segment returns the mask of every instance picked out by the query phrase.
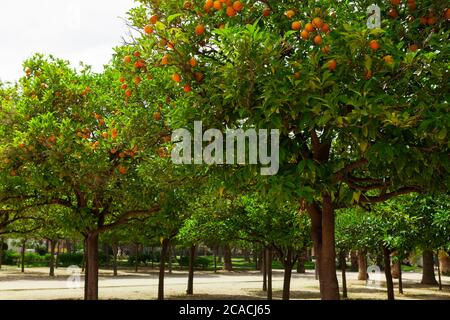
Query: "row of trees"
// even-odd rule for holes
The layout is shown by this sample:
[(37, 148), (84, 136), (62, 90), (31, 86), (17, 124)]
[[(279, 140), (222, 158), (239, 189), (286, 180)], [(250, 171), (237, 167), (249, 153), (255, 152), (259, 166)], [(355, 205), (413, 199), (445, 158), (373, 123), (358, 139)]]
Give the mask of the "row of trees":
[[(336, 1), (252, 1), (220, 2), (224, 10), (215, 9), (206, 2), (141, 0), (141, 5), (129, 12), (130, 26), (142, 32), (130, 44), (117, 48), (112, 61), (101, 74), (93, 74), (88, 67), (76, 72), (63, 60), (37, 55), (24, 62), (25, 75), (14, 85), (0, 87), (0, 232), (33, 232), (41, 225), (53, 225), (44, 237), (56, 238), (59, 228), (82, 235), (86, 248), (86, 299), (98, 299), (98, 237), (132, 222), (139, 234), (160, 239), (165, 253), (169, 242), (180, 233), (189, 235), (192, 249), (199, 243), (203, 234), (211, 235), (207, 240), (225, 243), (231, 239), (242, 238), (266, 248), (269, 261), (272, 248), (283, 258), (288, 274), (296, 253), (308, 243), (306, 230), (311, 229), (322, 299), (340, 299), (336, 271), (336, 211), (357, 206), (370, 211), (375, 204), (412, 192), (435, 194), (449, 191), (449, 132), (447, 57), (449, 53), (447, 13), (444, 2), (424, 1), (414, 9), (401, 5), (398, 16), (387, 15), (391, 8), (382, 3), (382, 29), (367, 29), (366, 1), (360, 0), (347, 3)], [(171, 133), (178, 128), (192, 129), (194, 121), (202, 120), (205, 127), (220, 129), (280, 129), (280, 171), (275, 177), (260, 176), (258, 166), (174, 166), (168, 156), (172, 148)], [(394, 238), (379, 240), (387, 252), (405, 250)], [(226, 228), (215, 229), (217, 225), (203, 220), (214, 213)], [(392, 220), (394, 209), (381, 209)], [(20, 230), (14, 230), (17, 220), (25, 222)]]

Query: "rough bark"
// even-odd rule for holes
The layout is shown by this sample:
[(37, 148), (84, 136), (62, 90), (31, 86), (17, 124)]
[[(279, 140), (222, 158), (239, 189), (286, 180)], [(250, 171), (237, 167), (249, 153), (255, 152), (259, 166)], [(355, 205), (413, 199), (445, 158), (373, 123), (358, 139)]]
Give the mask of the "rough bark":
[(391, 269), (391, 264), (390, 253), (391, 253), (389, 249), (385, 247), (383, 247), (384, 267), (385, 274), (386, 280), (387, 292), (388, 300), (394, 300), (394, 289), (392, 276)]
[(423, 253), (423, 268), (422, 279), (421, 283), (424, 284), (432, 285), (436, 285), (439, 283), (436, 281), (434, 269), (433, 252), (432, 250), (424, 250)]
[(196, 246), (194, 245), (190, 247), (189, 254), (189, 268), (188, 281), (187, 292), (186, 290), (187, 295), (193, 295), (193, 290), (194, 270), (195, 260)]
[(98, 233), (94, 232), (89, 232), (86, 239), (87, 249), (86, 269), (87, 277), (87, 288), (86, 292), (85, 300), (98, 300), (98, 271), (99, 267), (98, 262), (98, 251), (99, 241)]
[(158, 300), (164, 300), (164, 283), (165, 269), (165, 265), (167, 257), (168, 249), (170, 243), (169, 239), (164, 239), (162, 243), (162, 247), (160, 261), (159, 277), (158, 290)]
[(3, 258), (3, 250), (4, 242), (3, 237), (0, 237), (0, 269), (2, 268)]
[(358, 251), (358, 280), (367, 280), (367, 256), (365, 251), (360, 251), (362, 250)]
[(334, 211), (332, 205), (332, 201), (330, 195), (324, 195), (323, 198), (322, 221), (322, 240), (320, 254), (319, 279), (321, 283), (321, 298), (324, 300), (340, 300), (338, 281), (337, 280), (336, 269), (335, 234), (335, 230)]
[(305, 267), (305, 263), (307, 260), (307, 251), (305, 248), (304, 250), (300, 250), (299, 254), (298, 252), (297, 269), (297, 273), (305, 273), (306, 271)]
[(113, 242), (112, 246), (113, 258), (113, 276), (117, 276), (118, 275), (117, 268), (117, 260), (118, 250), (118, 246), (116, 242)]
[(49, 275), (50, 277), (54, 277), (55, 275), (55, 271), (54, 273), (55, 267), (55, 253), (56, 241), (54, 240), (50, 240), (50, 251), (49, 270)]
[(284, 274), (283, 287), (282, 300), (289, 300), (290, 296), (290, 289), (292, 270), (294, 261), (293, 260), (293, 252), (292, 248), (288, 248), (286, 256), (286, 258), (284, 261)]
[(26, 245), (26, 241), (24, 241), (22, 242), (21, 255), (21, 272), (24, 273), (25, 265), (25, 255)]
[(347, 290), (346, 271), (346, 253), (343, 251), (341, 251), (340, 254), (340, 264), (342, 275), (342, 294), (343, 298), (348, 298)]
[(272, 248), (270, 247), (269, 246), (266, 250), (266, 259), (267, 279), (267, 300), (272, 300), (272, 255)]
[(263, 286), (262, 290), (265, 291), (267, 291), (267, 266), (266, 268), (267, 262), (266, 264), (267, 259), (266, 248), (264, 248), (263, 251), (263, 255), (261, 263), (261, 266), (263, 274)]
[(224, 266), (223, 268), (224, 270), (229, 272), (232, 271), (232, 264), (231, 249), (229, 245), (228, 244), (224, 246)]

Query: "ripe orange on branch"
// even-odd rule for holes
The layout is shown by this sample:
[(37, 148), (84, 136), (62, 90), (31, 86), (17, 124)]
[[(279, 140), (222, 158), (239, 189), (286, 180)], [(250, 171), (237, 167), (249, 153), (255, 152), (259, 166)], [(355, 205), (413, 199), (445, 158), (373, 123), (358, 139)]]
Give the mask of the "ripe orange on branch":
[(372, 51), (375, 51), (379, 49), (380, 47), (380, 46), (377, 40), (373, 40), (371, 41), (370, 41), (369, 45)]
[(315, 31), (314, 30), (314, 26), (310, 23), (307, 23), (305, 26), (305, 30), (310, 33), (311, 32)]
[(244, 6), (240, 1), (235, 1), (233, 4), (233, 9), (238, 12), (242, 10), (243, 10)]
[(153, 27), (149, 25), (146, 25), (144, 28), (144, 32), (147, 34), (152, 34), (154, 31)]
[(289, 10), (284, 14), (290, 19), (295, 16), (295, 11), (293, 10)]
[(228, 8), (227, 6), (226, 13), (228, 17), (235, 17), (237, 14), (236, 10), (231, 6), (229, 6)]
[(174, 73), (172, 76), (172, 80), (178, 83), (181, 82), (181, 77), (178, 73)]
[(158, 16), (157, 15), (153, 15), (150, 19), (151, 20), (149, 20), (151, 24), (156, 24), (158, 20)]
[(131, 97), (132, 93), (133, 92), (129, 89), (125, 91), (125, 93), (126, 97)]
[(128, 55), (123, 58), (123, 61), (125, 64), (129, 64), (132, 60), (131, 56)]
[(301, 22), (299, 21), (294, 21), (291, 26), (292, 30), (300, 30), (301, 26)]
[(333, 59), (331, 60), (329, 60), (327, 64), (328, 69), (331, 71), (335, 71), (337, 67), (337, 61)]
[(195, 32), (197, 36), (202, 36), (200, 35), (204, 34), (205, 30), (205, 27), (202, 25), (197, 25), (195, 29)]
[(312, 22), (313, 26), (317, 28), (318, 29), (320, 29), (322, 27), (323, 23), (322, 19), (318, 17), (317, 17), (315, 18), (314, 18)]

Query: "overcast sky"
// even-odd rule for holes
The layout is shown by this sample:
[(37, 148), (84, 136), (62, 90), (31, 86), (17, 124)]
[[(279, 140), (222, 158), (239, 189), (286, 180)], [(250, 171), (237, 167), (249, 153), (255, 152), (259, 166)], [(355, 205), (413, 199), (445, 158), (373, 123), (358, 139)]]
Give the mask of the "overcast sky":
[(70, 61), (76, 67), (80, 61), (93, 66), (93, 71), (101, 71), (103, 65), (109, 61), (112, 53), (112, 47), (119, 45), (122, 41), (121, 37), (127, 35), (127, 28), (123, 19), (127, 11), (136, 5), (132, 0), (0, 0), (0, 81), (14, 81), (23, 75), (22, 62), (36, 52), (51, 54)]

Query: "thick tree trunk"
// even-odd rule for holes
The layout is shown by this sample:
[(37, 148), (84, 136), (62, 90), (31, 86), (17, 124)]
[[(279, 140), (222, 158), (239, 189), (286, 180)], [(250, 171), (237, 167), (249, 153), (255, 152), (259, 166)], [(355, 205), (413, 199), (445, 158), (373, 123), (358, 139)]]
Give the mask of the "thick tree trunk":
[(3, 250), (4, 242), (3, 237), (0, 237), (0, 269), (2, 268), (3, 258)]
[(24, 273), (25, 265), (25, 255), (26, 245), (26, 241), (24, 241), (22, 242), (21, 255), (21, 272)]
[(341, 266), (340, 264), (342, 275), (342, 292), (343, 298), (348, 298), (347, 290), (346, 273), (346, 253), (343, 251), (341, 251), (340, 254), (340, 258)]
[(267, 266), (266, 268), (267, 262), (267, 253), (266, 255), (267, 248), (264, 248), (262, 252), (263, 252), (262, 260), (261, 262), (261, 266), (263, 274), (263, 286), (262, 290), (265, 291), (267, 291)]
[(84, 250), (82, 265), (82, 271), (86, 272), (85, 273), (84, 282), (84, 299), (87, 300), (88, 292), (88, 285), (89, 279), (88, 268), (87, 249), (87, 236), (85, 236), (83, 243), (83, 252)]
[(362, 251), (358, 251), (358, 280), (367, 280), (367, 257), (366, 252)]
[(231, 249), (229, 245), (228, 244), (224, 246), (224, 270), (227, 271), (232, 271), (232, 262)]
[(290, 296), (290, 287), (291, 279), (293, 264), (292, 257), (293, 253), (292, 252), (292, 248), (287, 249), (287, 255), (285, 260), (284, 263), (284, 274), (283, 289), (282, 300), (289, 300)]
[[(311, 237), (313, 241), (313, 245), (315, 260), (315, 274), (316, 280), (319, 280), (320, 270), (320, 259), (322, 243), (322, 214), (316, 205), (308, 205), (308, 212), (310, 216), (311, 220)], [(320, 287), (320, 292), (323, 292), (322, 281), (319, 281)]]
[(270, 247), (269, 246), (266, 250), (266, 259), (267, 279), (267, 300), (272, 300), (272, 248)]
[(358, 256), (356, 250), (352, 250), (350, 253), (351, 269), (351, 271), (358, 271)]
[(135, 244), (135, 249), (134, 247), (135, 255), (135, 270), (136, 274), (138, 272), (139, 264), (139, 244)]
[(305, 263), (307, 260), (307, 251), (305, 248), (304, 250), (300, 250), (297, 263), (297, 273), (305, 273), (306, 271), (305, 267)]
[(164, 300), (164, 283), (165, 269), (165, 265), (167, 257), (168, 249), (170, 244), (170, 240), (168, 239), (164, 239), (162, 243), (162, 247), (160, 261), (159, 279), (158, 288), (158, 300)]
[(450, 257), (443, 251), (441, 251), (439, 255), (439, 261), (441, 273), (444, 275), (450, 275)]
[(88, 233), (86, 241), (87, 247), (86, 271), (87, 275), (87, 284), (85, 300), (98, 300), (98, 273), (99, 269), (98, 258), (98, 247), (99, 245), (98, 241), (99, 237), (97, 232), (92, 232)]
[(213, 255), (214, 265), (214, 273), (217, 273), (217, 255), (218, 251), (217, 246), (216, 249), (215, 247), (213, 251), (214, 257)]
[(403, 283), (402, 274), (401, 265), (401, 261), (399, 261), (398, 272), (399, 291), (399, 294), (403, 294)]
[(423, 253), (423, 268), (422, 279), (421, 283), (424, 284), (432, 285), (436, 285), (438, 284), (435, 277), (434, 266), (433, 255), (433, 251), (431, 250), (424, 250)]
[(118, 246), (116, 242), (113, 242), (112, 246), (113, 258), (113, 276), (117, 277), (116, 276), (118, 275), (117, 268), (117, 260), (118, 250)]
[(54, 277), (55, 275), (55, 271), (54, 273), (55, 267), (55, 248), (56, 244), (55, 240), (50, 240), (50, 252), (49, 269), (49, 275), (50, 277)]
[(324, 195), (323, 198), (322, 221), (322, 240), (320, 254), (319, 278), (321, 283), (321, 296), (323, 300), (338, 300), (340, 299), (338, 282), (336, 272), (336, 263), (335, 240), (335, 230), (334, 211), (332, 205), (332, 201), (330, 195)]
[(389, 249), (385, 247), (383, 247), (384, 264), (387, 290), (388, 300), (394, 300), (394, 289), (392, 276), (391, 269), (391, 264), (390, 253), (391, 253)]
[(187, 295), (193, 295), (193, 288), (194, 272), (195, 260), (196, 246), (194, 245), (190, 247), (189, 254), (189, 270), (188, 281), (187, 292), (186, 290)]
[(441, 271), (439, 261), (439, 251), (436, 252), (436, 256), (438, 263), (438, 280), (439, 290), (442, 291), (442, 286)]

